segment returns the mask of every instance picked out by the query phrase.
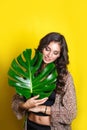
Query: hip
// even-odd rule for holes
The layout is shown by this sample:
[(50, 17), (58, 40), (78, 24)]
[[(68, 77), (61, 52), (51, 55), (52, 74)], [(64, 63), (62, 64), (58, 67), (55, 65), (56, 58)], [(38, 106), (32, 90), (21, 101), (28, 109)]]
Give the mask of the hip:
[(28, 118), (27, 123), (27, 130), (51, 130), (51, 127), (46, 125), (38, 124), (32, 121), (31, 122)]
[(28, 117), (29, 120), (38, 124), (50, 126), (51, 122), (50, 124), (50, 116), (41, 116), (37, 115), (34, 113), (30, 113)]

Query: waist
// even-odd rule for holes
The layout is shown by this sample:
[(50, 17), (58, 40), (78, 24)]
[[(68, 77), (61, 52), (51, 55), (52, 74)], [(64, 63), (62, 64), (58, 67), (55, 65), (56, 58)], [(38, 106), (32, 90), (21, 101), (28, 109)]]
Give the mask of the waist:
[(39, 124), (50, 126), (50, 116), (43, 116), (35, 115), (37, 114), (30, 112), (32, 113), (29, 113), (28, 119), (31, 121), (36, 123)]

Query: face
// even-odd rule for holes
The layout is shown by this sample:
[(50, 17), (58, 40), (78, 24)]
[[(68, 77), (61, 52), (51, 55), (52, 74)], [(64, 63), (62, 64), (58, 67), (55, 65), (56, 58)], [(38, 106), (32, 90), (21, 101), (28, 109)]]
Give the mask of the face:
[(60, 55), (61, 48), (59, 43), (57, 42), (50, 42), (48, 46), (44, 48), (42, 52), (43, 54), (43, 59), (44, 63), (48, 64), (49, 63), (54, 62)]

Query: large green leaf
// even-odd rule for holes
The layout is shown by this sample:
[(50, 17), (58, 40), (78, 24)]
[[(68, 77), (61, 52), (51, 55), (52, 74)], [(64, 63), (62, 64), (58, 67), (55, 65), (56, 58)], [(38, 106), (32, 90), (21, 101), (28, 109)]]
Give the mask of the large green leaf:
[(54, 63), (51, 63), (46, 66), (43, 70), (41, 70), (39, 74), (36, 74), (38, 70), (39, 70), (42, 63), (42, 57), (43, 57), (41, 53), (38, 51), (36, 51), (35, 56), (32, 58), (31, 59), (32, 51), (31, 49), (27, 49), (15, 59), (12, 62), (8, 72), (9, 78), (8, 77), (8, 82), (10, 86), (15, 87), (17, 93), (21, 95), (26, 97), (27, 99), (31, 97), (32, 96), (38, 95), (39, 93), (40, 97), (41, 98), (48, 97), (52, 92), (55, 89), (56, 85), (57, 75), (58, 77), (57, 73)]

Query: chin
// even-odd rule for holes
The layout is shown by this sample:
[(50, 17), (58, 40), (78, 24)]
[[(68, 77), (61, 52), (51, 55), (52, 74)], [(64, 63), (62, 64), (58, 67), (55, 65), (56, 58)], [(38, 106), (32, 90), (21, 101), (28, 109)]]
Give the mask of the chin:
[(45, 61), (44, 59), (44, 63), (47, 64), (51, 63), (53, 61)]

